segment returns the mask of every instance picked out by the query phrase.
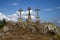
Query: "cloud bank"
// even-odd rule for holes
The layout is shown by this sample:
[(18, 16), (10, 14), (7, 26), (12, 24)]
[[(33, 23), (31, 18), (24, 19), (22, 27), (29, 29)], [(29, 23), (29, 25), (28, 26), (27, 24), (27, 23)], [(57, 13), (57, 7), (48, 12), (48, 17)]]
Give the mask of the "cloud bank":
[[(5, 21), (17, 21), (20, 16), (20, 14), (17, 10), (16, 13), (9, 15), (5, 15), (4, 13), (0, 12), (0, 20), (3, 20), (3, 18), (7, 20)], [(27, 19), (28, 17), (27, 13), (28, 15), (28, 11), (23, 11), (22, 13), (22, 17), (23, 19)], [(32, 15), (33, 14), (35, 13), (31, 10), (31, 17), (33, 19), (35, 19), (35, 17), (36, 16)]]

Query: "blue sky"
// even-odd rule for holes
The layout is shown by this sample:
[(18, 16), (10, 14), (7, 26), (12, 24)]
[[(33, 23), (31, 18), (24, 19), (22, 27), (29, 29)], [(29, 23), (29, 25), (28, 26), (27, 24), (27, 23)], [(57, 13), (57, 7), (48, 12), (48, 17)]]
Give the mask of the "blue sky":
[(14, 13), (18, 10), (20, 9), (18, 8), (22, 8), (25, 12), (29, 6), (30, 6), (33, 11), (37, 8), (41, 9), (40, 10), (39, 14), (41, 21), (46, 21), (55, 20), (53, 21), (58, 20), (59, 20), (60, 23), (60, 0), (0, 0), (0, 12), (1, 12), (6, 15), (10, 15)]

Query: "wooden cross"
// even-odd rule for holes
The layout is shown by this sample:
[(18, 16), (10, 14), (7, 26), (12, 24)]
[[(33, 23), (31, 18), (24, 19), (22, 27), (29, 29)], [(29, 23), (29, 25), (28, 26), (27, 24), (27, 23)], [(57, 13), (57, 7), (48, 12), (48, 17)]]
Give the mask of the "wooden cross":
[(30, 16), (30, 12), (31, 8), (29, 6), (28, 8), (28, 13), (29, 11), (28, 15)]
[(20, 10), (18, 10), (20, 13), (20, 17), (21, 19), (21, 14), (23, 10), (20, 8)]
[(37, 12), (37, 16), (38, 16), (38, 12), (41, 10), (37, 8), (37, 9), (34, 10)]

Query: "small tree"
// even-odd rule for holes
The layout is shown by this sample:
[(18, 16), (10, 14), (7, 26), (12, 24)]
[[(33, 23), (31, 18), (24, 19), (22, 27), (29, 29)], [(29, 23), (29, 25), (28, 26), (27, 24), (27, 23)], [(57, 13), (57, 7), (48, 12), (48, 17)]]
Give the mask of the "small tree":
[(6, 20), (4, 19), (2, 20), (0, 20), (0, 29), (3, 28), (6, 23)]
[(4, 21), (0, 20), (0, 29), (3, 28), (3, 22)]
[(3, 25), (5, 25), (6, 24), (6, 20), (4, 18), (3, 20)]

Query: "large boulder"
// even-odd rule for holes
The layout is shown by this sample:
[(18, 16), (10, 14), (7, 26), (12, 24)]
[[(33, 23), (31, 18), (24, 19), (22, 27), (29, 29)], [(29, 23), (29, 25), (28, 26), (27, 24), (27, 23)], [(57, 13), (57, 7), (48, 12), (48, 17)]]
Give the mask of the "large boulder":
[(56, 30), (56, 25), (54, 23), (46, 22), (47, 23), (43, 23), (43, 26), (44, 32), (51, 31), (55, 32)]

